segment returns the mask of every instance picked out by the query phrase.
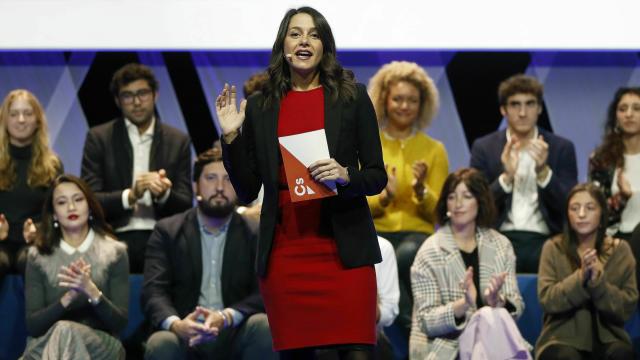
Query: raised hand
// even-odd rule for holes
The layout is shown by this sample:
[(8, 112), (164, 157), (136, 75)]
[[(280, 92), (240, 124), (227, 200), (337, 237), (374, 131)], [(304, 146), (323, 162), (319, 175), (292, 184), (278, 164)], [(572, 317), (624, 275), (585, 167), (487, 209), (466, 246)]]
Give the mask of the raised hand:
[(228, 135), (237, 131), (243, 124), (245, 116), (246, 100), (241, 101), (239, 110), (237, 110), (236, 103), (237, 102), (236, 87), (225, 84), (223, 89), (216, 99), (216, 111), (217, 115), (223, 135)]
[(416, 161), (412, 166), (413, 174), (412, 187), (416, 195), (420, 200), (424, 195), (425, 188), (424, 183), (426, 178), (428, 169), (428, 165), (423, 161)]
[(544, 140), (543, 136), (539, 135), (537, 139), (532, 140), (527, 148), (527, 150), (530, 155), (534, 160), (536, 164), (535, 169), (536, 173), (540, 173), (544, 169), (547, 162), (548, 154), (548, 144)]
[(29, 244), (33, 244), (37, 236), (37, 229), (32, 219), (30, 218), (29, 218), (24, 222), (23, 227), (23, 237), (26, 243)]
[(4, 214), (0, 213), (0, 241), (4, 241), (8, 238), (9, 228), (9, 224)]
[(484, 290), (484, 301), (488, 306), (493, 307), (503, 306), (504, 303), (499, 294), (501, 289), (504, 284), (507, 274), (507, 272), (501, 272), (503, 273), (493, 274), (490, 280), (489, 286)]
[(505, 180), (509, 183), (512, 183), (516, 173), (519, 159), (519, 154), (520, 142), (515, 136), (511, 136), (511, 137), (506, 143), (503, 149), (501, 156), (501, 160), (506, 178)]
[(310, 173), (314, 180), (318, 182), (331, 181), (331, 180), (336, 181), (339, 185), (344, 185), (348, 184), (350, 180), (348, 172), (346, 167), (342, 167), (335, 159), (331, 158), (317, 161), (311, 164), (308, 169)]

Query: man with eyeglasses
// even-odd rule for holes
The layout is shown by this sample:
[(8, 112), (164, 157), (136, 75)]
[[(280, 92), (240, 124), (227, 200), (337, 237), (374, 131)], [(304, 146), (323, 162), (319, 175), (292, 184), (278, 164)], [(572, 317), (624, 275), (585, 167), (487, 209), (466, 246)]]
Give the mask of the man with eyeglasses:
[(113, 76), (110, 88), (117, 106), (121, 111), (121, 116), (111, 121), (92, 128), (88, 133), (85, 141), (81, 175), (96, 194), (118, 238), (127, 243), (131, 273), (142, 273), (146, 244), (157, 220), (190, 208), (192, 204), (192, 190), (190, 182), (190, 169), (191, 157), (189, 137), (180, 131), (161, 122), (154, 110), (158, 95), (158, 82), (149, 67), (132, 63), (120, 68)]
[(561, 231), (566, 194), (577, 183), (577, 170), (575, 148), (572, 142), (536, 126), (542, 110), (543, 86), (534, 77), (518, 74), (503, 81), (499, 86), (498, 93), (501, 114), (505, 117), (508, 129), (496, 131), (474, 141), (471, 152), (471, 166), (483, 172), (491, 184), (493, 194), (498, 210), (498, 219), (497, 228), (512, 241), (516, 258), (516, 272), (536, 273), (543, 243), (551, 236)]

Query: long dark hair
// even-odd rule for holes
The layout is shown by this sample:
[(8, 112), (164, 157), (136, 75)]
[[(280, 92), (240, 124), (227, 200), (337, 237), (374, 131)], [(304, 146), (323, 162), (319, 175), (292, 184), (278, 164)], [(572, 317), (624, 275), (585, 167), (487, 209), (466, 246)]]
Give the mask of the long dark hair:
[(632, 94), (640, 96), (640, 87), (621, 87), (616, 92), (613, 99), (608, 106), (607, 117), (604, 128), (604, 133), (602, 143), (596, 150), (590, 161), (590, 165), (592, 169), (599, 170), (622, 167), (624, 166), (624, 153), (625, 149), (623, 141), (623, 133), (619, 130), (617, 122), (617, 107), (623, 96), (627, 94)]
[(62, 233), (60, 227), (55, 227), (54, 222), (53, 195), (55, 190), (60, 184), (67, 183), (73, 183), (79, 188), (85, 197), (92, 218), (89, 222), (89, 226), (97, 233), (103, 236), (113, 236), (111, 228), (105, 219), (103, 209), (94, 194), (86, 183), (81, 179), (75, 176), (68, 174), (64, 174), (57, 177), (53, 182), (47, 193), (42, 214), (42, 224), (36, 240), (36, 246), (40, 254), (45, 255), (51, 254), (54, 248), (59, 246)]
[(563, 234), (563, 245), (566, 253), (575, 269), (580, 267), (581, 261), (577, 250), (578, 244), (577, 234), (571, 226), (569, 219), (569, 208), (570, 202), (574, 195), (581, 192), (587, 192), (597, 203), (601, 211), (596, 237), (595, 249), (596, 249), (599, 257), (603, 256), (605, 249), (605, 243), (606, 231), (608, 224), (608, 210), (606, 197), (599, 187), (592, 183), (582, 183), (577, 185), (572, 188), (567, 197), (565, 209), (566, 219)]
[(291, 76), (288, 63), (285, 61), (284, 44), (291, 18), (297, 14), (303, 13), (311, 16), (323, 46), (323, 55), (318, 67), (320, 82), (329, 92), (333, 101), (338, 100), (347, 101), (355, 99), (356, 90), (353, 72), (342, 67), (337, 59), (335, 41), (330, 27), (324, 16), (316, 10), (310, 7), (303, 7), (296, 9), (290, 9), (285, 15), (280, 24), (276, 39), (273, 45), (270, 61), (267, 71), (270, 78), (263, 88), (265, 97), (264, 107), (269, 108), (278, 103), (291, 88)]

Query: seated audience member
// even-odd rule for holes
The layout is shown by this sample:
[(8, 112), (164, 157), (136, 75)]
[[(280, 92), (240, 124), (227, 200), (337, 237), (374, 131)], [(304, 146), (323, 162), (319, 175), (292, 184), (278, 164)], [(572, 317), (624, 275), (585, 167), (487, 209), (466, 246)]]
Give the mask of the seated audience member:
[(577, 183), (577, 171), (575, 150), (574, 145), (568, 140), (536, 126), (543, 107), (543, 86), (535, 78), (524, 75), (514, 75), (501, 83), (498, 92), (501, 113), (507, 120), (507, 129), (494, 132), (476, 140), (472, 146), (470, 166), (480, 170), (489, 180), (498, 211), (498, 229), (512, 241), (517, 263), (516, 271), (533, 273), (537, 271), (541, 249), (545, 240), (561, 231), (562, 213), (561, 209), (567, 193)]
[(609, 212), (609, 233), (618, 238), (629, 240), (633, 230), (640, 222), (640, 87), (632, 88), (625, 87), (617, 90), (612, 101), (609, 105), (607, 119), (602, 143), (596, 150), (590, 160), (590, 179), (598, 183), (608, 198)]
[(207, 359), (266, 359), (276, 357), (272, 350), (270, 331), (259, 292), (255, 272), (256, 240), (243, 220), (235, 211), (237, 198), (223, 164), (220, 149), (215, 148), (199, 155), (194, 167), (194, 190), (197, 195), (198, 206), (158, 222), (148, 243), (145, 265), (143, 295), (143, 310), (155, 330), (146, 343), (145, 359), (181, 359), (185, 357)]
[(62, 165), (60, 161), (49, 147), (47, 122), (44, 110), (37, 98), (27, 90), (19, 89), (10, 92), (5, 98), (0, 108), (0, 284), (6, 272), (24, 273), (28, 245), (33, 241), (36, 233), (35, 226), (39, 221), (47, 190), (54, 178), (62, 172)]
[(139, 64), (128, 64), (119, 69), (112, 78), (110, 89), (121, 114), (118, 118), (90, 129), (85, 141), (81, 172), (82, 177), (96, 194), (107, 215), (107, 219), (114, 228), (119, 240), (126, 242), (132, 273), (142, 273), (146, 244), (157, 220), (183, 211), (192, 206), (192, 192), (190, 184), (190, 141), (187, 135), (172, 127), (162, 123), (155, 111), (155, 105), (158, 98), (158, 82), (150, 68)]
[[(505, 340), (515, 347), (510, 353), (505, 351), (500, 354), (501, 358), (517, 358), (516, 354), (528, 357), (527, 345), (521, 337), (514, 322), (523, 312), (524, 304), (518, 288), (515, 272), (515, 257), (511, 244), (507, 238), (490, 227), (494, 220), (495, 209), (490, 187), (483, 175), (475, 169), (465, 168), (450, 174), (443, 186), (442, 195), (437, 203), (436, 212), (440, 226), (436, 233), (428, 238), (419, 250), (411, 270), (414, 299), (413, 320), (410, 343), (410, 358), (415, 359), (456, 359), (460, 354), (459, 339), (479, 311), (495, 314), (499, 322), (490, 328), (500, 333), (484, 333), (485, 339), (494, 337), (495, 349), (488, 350), (503, 349)], [(499, 329), (512, 329), (503, 332)]]
[(437, 112), (439, 104), (439, 96), (436, 86), (425, 70), (415, 63), (400, 61), (395, 61), (383, 66), (370, 80), (369, 89), (380, 129), (380, 136), (388, 181), (386, 187), (379, 195), (367, 197), (377, 232), (392, 243), (396, 252), (400, 282), (400, 313), (395, 322), (408, 339), (411, 326), (412, 295), (411, 291), (410, 268), (418, 249), (424, 240), (434, 231), (435, 217), (435, 207), (444, 181), (448, 173), (448, 162), (447, 153), (442, 143), (432, 138), (424, 132)]
[(36, 246), (29, 249), (27, 264), (25, 287), (27, 329), (30, 336), (22, 359), (125, 359), (124, 349), (117, 337), (127, 324), (129, 292), (129, 276), (126, 246), (113, 238), (98, 201), (85, 183), (73, 175), (61, 175), (53, 182), (45, 200), (42, 219), (42, 229), (36, 240)]
[(624, 324), (635, 311), (638, 295), (635, 276), (635, 261), (628, 244), (624, 241), (605, 235), (607, 220), (607, 202), (603, 193), (594, 184), (581, 184), (574, 187), (569, 194), (565, 210), (568, 218), (564, 233), (553, 238), (544, 245), (541, 258), (538, 279), (538, 297), (544, 313), (544, 325), (536, 345), (537, 359), (633, 359), (634, 355), (629, 336), (624, 329)]

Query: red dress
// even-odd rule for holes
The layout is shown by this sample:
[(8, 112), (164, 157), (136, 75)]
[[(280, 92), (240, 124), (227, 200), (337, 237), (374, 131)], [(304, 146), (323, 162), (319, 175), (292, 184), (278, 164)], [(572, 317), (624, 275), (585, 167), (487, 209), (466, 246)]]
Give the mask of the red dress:
[[(279, 206), (282, 220), (277, 224), (266, 276), (260, 280), (260, 287), (266, 308), (275, 350), (282, 350), (344, 344), (376, 344), (375, 316), (376, 312), (376, 283), (374, 266), (366, 266), (353, 269), (344, 268), (338, 256), (335, 240), (330, 233), (331, 224), (322, 220), (322, 200), (314, 200), (292, 203), (286, 184), (286, 178), (281, 165), (280, 178)], [(304, 92), (290, 91), (282, 101), (278, 121), (278, 136), (292, 135), (324, 128), (324, 94), (322, 87)]]

